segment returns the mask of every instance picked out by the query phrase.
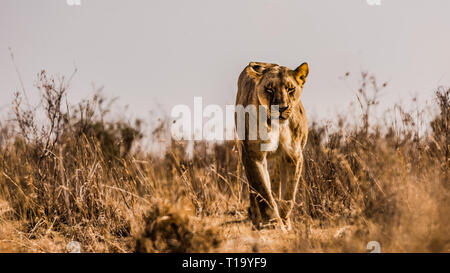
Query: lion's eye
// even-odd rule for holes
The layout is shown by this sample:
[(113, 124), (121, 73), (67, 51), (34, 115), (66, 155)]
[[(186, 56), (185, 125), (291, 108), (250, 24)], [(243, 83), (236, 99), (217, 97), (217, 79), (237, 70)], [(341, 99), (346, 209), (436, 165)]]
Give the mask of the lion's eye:
[(267, 87), (265, 88), (265, 92), (266, 92), (270, 94), (274, 93), (273, 92), (273, 89), (269, 87)]
[(289, 88), (287, 90), (289, 94), (293, 94), (295, 92), (295, 88), (293, 87)]

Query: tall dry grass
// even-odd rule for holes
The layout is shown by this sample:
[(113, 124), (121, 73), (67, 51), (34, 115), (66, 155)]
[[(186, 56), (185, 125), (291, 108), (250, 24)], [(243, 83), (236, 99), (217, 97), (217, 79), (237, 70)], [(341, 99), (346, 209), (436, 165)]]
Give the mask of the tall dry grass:
[[(305, 155), (305, 166), (294, 214), (294, 231), (286, 234), (276, 230), (256, 232), (247, 220), (248, 186), (234, 142), (215, 143), (195, 142), (192, 155), (188, 154), (187, 143), (170, 141), (161, 157), (137, 146), (143, 137), (142, 120), (115, 119), (109, 112), (112, 102), (98, 93), (76, 105), (71, 105), (65, 97), (71, 80), (50, 77), (43, 70), (38, 76), (36, 88), (42, 99), (39, 105), (31, 106), (23, 102), (23, 94), (17, 93), (13, 103), (14, 122), (2, 122), (0, 133), (0, 251), (17, 252), (64, 252), (69, 241), (79, 241), (83, 251), (102, 252), (152, 251), (159, 252), (184, 251), (294, 251), (319, 252), (366, 251), (366, 243), (373, 240), (379, 241), (383, 251), (419, 251), (450, 252), (449, 151), (449, 119), (450, 89), (439, 88), (434, 96), (436, 112), (425, 132), (418, 127), (419, 119), (425, 120), (425, 114), (414, 115), (397, 105), (392, 111), (401, 117), (390, 124), (376, 120), (372, 115), (378, 103), (378, 95), (386, 85), (378, 85), (374, 77), (362, 73), (361, 87), (356, 93), (361, 112), (359, 123), (351, 124), (342, 117), (334, 124), (318, 122), (311, 123)], [(168, 128), (163, 120), (150, 136), (156, 142)]]

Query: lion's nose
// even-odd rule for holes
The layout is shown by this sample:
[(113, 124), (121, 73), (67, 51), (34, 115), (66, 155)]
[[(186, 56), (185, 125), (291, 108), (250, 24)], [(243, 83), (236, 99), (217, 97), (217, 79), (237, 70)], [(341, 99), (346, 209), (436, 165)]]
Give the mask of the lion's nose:
[(282, 113), (288, 109), (288, 106), (282, 107), (280, 105), (279, 110), (279, 112)]

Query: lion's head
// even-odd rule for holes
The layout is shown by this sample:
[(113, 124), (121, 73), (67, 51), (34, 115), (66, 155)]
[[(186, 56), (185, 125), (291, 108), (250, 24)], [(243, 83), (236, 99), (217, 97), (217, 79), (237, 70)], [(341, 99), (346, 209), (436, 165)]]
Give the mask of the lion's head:
[[(255, 79), (255, 89), (260, 105), (267, 106), (269, 116), (278, 116), (280, 123), (286, 122), (290, 117), (293, 110), (300, 103), (300, 96), (305, 82), (309, 72), (309, 68), (307, 63), (302, 64), (294, 70), (292, 70), (286, 67), (273, 64), (253, 62), (249, 64), (248, 69), (249, 74)], [(273, 105), (278, 106), (279, 112), (277, 113), (271, 113), (270, 110)]]

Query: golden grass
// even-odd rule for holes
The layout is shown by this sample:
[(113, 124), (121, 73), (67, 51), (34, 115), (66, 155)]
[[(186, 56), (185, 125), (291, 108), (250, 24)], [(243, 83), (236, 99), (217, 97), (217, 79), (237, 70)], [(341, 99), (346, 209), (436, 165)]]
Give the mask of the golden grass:
[[(107, 101), (98, 95), (75, 106), (68, 106), (64, 99), (68, 83), (54, 79), (41, 72), (38, 86), (43, 98), (42, 108), (24, 108), (18, 93), (14, 105), (15, 123), (1, 123), (0, 152), (0, 252), (66, 252), (68, 241), (79, 241), (83, 252), (132, 252), (136, 251), (171, 252), (365, 252), (368, 241), (379, 241), (383, 252), (450, 252), (449, 151), (449, 90), (441, 88), (436, 92), (437, 112), (426, 132), (419, 132), (416, 119), (401, 109), (402, 124), (383, 125), (371, 123), (370, 110), (376, 104), (371, 102), (369, 86), (377, 87), (374, 80), (363, 75), (363, 79), (368, 82), (358, 93), (363, 112), (360, 125), (351, 126), (341, 119), (334, 130), (327, 126), (312, 122), (305, 154), (304, 175), (297, 198), (293, 220), (294, 230), (284, 233), (278, 230), (254, 230), (247, 219), (248, 185), (233, 142), (218, 143), (196, 142), (190, 158), (184, 142), (171, 142), (161, 157), (132, 146), (141, 140), (141, 123), (118, 120), (107, 121)], [(168, 129), (163, 122), (154, 135)], [(38, 123), (34, 118), (41, 115), (46, 118)]]

